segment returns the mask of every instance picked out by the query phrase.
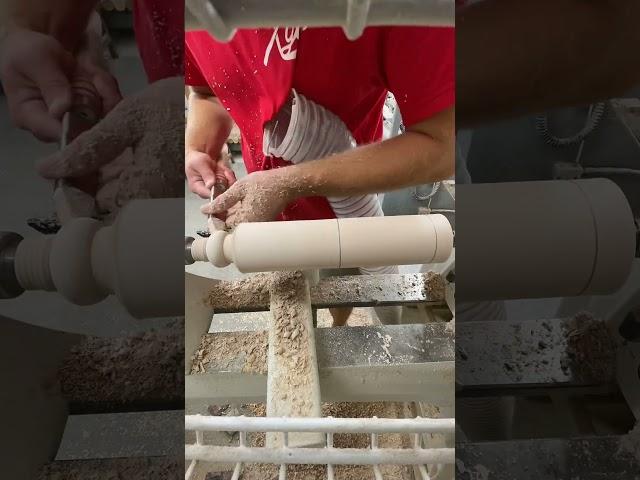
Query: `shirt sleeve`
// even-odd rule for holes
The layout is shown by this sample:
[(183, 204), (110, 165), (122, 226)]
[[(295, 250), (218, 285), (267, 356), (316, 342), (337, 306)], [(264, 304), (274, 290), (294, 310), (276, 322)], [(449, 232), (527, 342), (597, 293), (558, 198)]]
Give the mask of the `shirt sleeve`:
[(201, 34), (205, 32), (185, 32), (184, 66), (185, 74), (185, 84), (189, 86), (198, 87), (204, 87), (209, 85), (199, 66), (197, 60), (197, 51), (201, 41), (202, 41)]
[(385, 33), (383, 52), (384, 75), (386, 86), (393, 94), (400, 108), (404, 125), (410, 126), (426, 119), (454, 105), (455, 101), (455, 29), (446, 27), (389, 27)]

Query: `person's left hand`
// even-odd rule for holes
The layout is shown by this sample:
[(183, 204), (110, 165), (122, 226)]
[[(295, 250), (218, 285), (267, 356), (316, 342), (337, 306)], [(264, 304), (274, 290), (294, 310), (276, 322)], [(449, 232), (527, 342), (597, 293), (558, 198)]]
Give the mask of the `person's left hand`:
[(240, 179), (225, 192), (215, 199), (213, 203), (208, 203), (202, 206), (201, 211), (205, 214), (211, 214), (220, 218), (226, 218), (227, 226), (232, 227), (245, 222), (261, 222), (274, 220), (288, 204), (300, 196), (302, 189), (301, 181), (295, 175), (295, 167), (284, 167), (278, 169), (254, 172)]

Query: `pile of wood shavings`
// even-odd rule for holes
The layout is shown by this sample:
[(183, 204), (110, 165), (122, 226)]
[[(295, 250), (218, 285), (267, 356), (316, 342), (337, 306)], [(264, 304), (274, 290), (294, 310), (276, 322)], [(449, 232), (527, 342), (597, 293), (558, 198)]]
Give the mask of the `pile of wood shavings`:
[(567, 345), (566, 350), (567, 358), (561, 360), (561, 366), (564, 371), (571, 369), (575, 372), (579, 372), (586, 380), (605, 381), (613, 378), (615, 367), (615, 345), (605, 322), (595, 318), (589, 312), (581, 312), (576, 315), (567, 323), (566, 330)]
[[(211, 333), (203, 335), (200, 344), (191, 359), (192, 363), (191, 374), (200, 374), (212, 369), (217, 371), (227, 369), (239, 354), (244, 354), (243, 373), (267, 374), (267, 366), (268, 336), (266, 331), (243, 332), (229, 332)], [(364, 326), (372, 324), (372, 319), (366, 308), (355, 308), (348, 321), (349, 326)], [(328, 309), (318, 310), (318, 327), (330, 327), (333, 320)]]
[(259, 300), (261, 303), (268, 304), (271, 280), (271, 274), (263, 273), (259, 274), (255, 274), (237, 281), (225, 281), (217, 283), (211, 288), (205, 301), (210, 306), (215, 310), (222, 307), (227, 311), (242, 310), (243, 306), (251, 303), (255, 303)]
[(183, 320), (174, 320), (165, 327), (116, 338), (87, 337), (87, 340), (73, 347), (59, 371), (62, 393), (75, 402), (125, 403), (134, 400), (182, 400), (184, 385), (184, 326)]
[(217, 371), (227, 369), (239, 354), (244, 354), (242, 373), (267, 374), (267, 360), (268, 338), (266, 331), (259, 332), (239, 332), (217, 333), (203, 335), (200, 345), (192, 357), (192, 363), (191, 374), (206, 373), (209, 367)]
[(430, 271), (424, 274), (424, 278), (425, 292), (429, 298), (436, 300), (440, 300), (445, 298), (445, 282), (442, 276), (435, 272)]
[[(371, 418), (375, 416), (379, 418), (403, 418), (403, 407), (401, 403), (387, 402), (361, 403), (356, 402), (339, 402), (322, 404), (322, 416), (332, 416), (336, 418)], [(291, 480), (325, 480), (327, 476), (325, 465), (289, 465), (287, 469), (287, 478)], [(334, 470), (336, 480), (376, 480), (371, 466), (344, 465), (335, 465)], [(278, 480), (279, 466), (268, 464), (247, 464), (243, 469), (241, 480)], [(334, 439), (334, 447), (339, 448), (351, 448), (366, 449), (370, 447), (370, 436), (366, 434), (335, 434)], [(411, 442), (409, 435), (393, 434), (379, 435), (379, 448), (410, 448)], [(410, 467), (394, 465), (381, 465), (380, 470), (386, 480), (410, 480)], [(244, 406), (250, 411), (253, 416), (265, 416), (265, 404), (249, 404)], [(252, 447), (264, 447), (265, 441), (265, 433), (256, 433), (249, 439)]]

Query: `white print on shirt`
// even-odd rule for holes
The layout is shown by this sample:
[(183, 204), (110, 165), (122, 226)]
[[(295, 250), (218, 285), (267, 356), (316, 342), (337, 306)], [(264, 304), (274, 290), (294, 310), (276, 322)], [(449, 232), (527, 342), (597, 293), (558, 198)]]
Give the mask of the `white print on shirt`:
[(297, 50), (295, 47), (296, 42), (300, 37), (300, 32), (306, 29), (308, 27), (286, 27), (284, 30), (284, 38), (286, 43), (281, 44), (278, 27), (276, 27), (266, 50), (263, 62), (266, 67), (268, 63), (270, 54), (275, 42), (282, 59), (286, 61), (294, 60), (297, 55)]

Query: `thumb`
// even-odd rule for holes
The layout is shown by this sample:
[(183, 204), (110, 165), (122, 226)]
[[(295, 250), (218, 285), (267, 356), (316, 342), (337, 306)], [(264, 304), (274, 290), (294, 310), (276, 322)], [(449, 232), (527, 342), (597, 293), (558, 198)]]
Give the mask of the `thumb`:
[(214, 214), (212, 215), (220, 214), (225, 212), (234, 205), (242, 200), (245, 195), (245, 191), (244, 184), (236, 183), (230, 188), (215, 199), (213, 203), (204, 204), (201, 209), (202, 213), (207, 214)]
[(136, 122), (135, 113), (119, 106), (93, 127), (80, 135), (64, 149), (42, 160), (37, 167), (38, 173), (45, 178), (52, 179), (72, 177), (79, 177), (96, 171), (104, 165), (116, 159), (126, 148), (135, 144), (138, 140), (137, 135), (137, 129), (132, 127)]
[(216, 182), (215, 173), (213, 166), (211, 162), (202, 162), (199, 169), (199, 173), (202, 179), (205, 186), (208, 190), (211, 190)]

